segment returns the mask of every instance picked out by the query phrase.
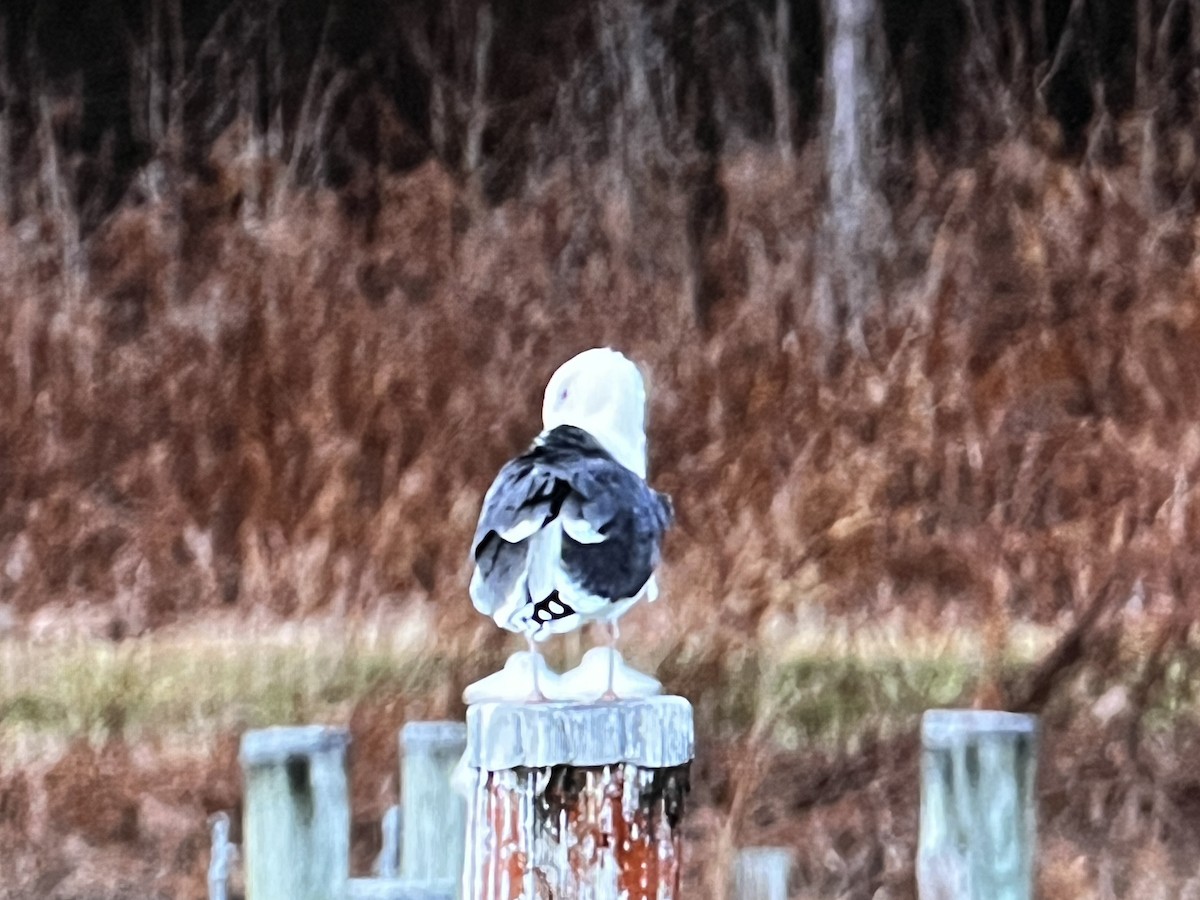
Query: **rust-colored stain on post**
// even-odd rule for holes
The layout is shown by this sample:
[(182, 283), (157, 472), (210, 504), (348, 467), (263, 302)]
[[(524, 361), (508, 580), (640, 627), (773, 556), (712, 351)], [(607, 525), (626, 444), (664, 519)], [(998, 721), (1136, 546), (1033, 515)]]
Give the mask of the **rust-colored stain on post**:
[(523, 798), (530, 788), (529, 777), (503, 779), (503, 775), (516, 776), (516, 773), (500, 773), (499, 777), (487, 776), (483, 786), (476, 789), (476, 812), (479, 821), (489, 823), (483, 833), (483, 847), (478, 847), (480, 867), (478, 874), (481, 895), (496, 900), (516, 900), (522, 895), (528, 858), (528, 845), (522, 819)]
[(692, 708), (683, 697), (659, 696), (606, 703), (478, 703), (467, 709), (468, 741), (462, 766), (475, 774), (469, 806), (462, 900), (678, 900), (681, 865), (680, 824), (695, 747)]
[(481, 773), (476, 789), (475, 814), (489, 826), (476, 850), (474, 879), (479, 900), (674, 900), (679, 897), (681, 846), (677, 828), (687, 785), (688, 765), (652, 770), (626, 764), (597, 767), (560, 766)]

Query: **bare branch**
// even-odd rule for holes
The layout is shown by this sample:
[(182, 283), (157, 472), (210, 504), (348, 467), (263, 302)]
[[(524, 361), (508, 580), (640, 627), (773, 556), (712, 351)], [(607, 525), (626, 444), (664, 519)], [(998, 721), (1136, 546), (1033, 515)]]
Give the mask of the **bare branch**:
[(1029, 43), (1026, 38), (1019, 14), (1012, 5), (1007, 5), (1006, 25), (1011, 51), (1009, 82), (1011, 86), (1024, 84), (1024, 73), (1031, 70), (1029, 55), (1030, 51)]
[[(217, 19), (194, 52), (190, 67), (185, 71), (180, 85), (181, 105), (203, 93), (208, 96), (209, 109), (201, 127), (201, 140), (211, 140), (224, 128), (242, 100), (244, 83), (243, 71), (253, 64), (253, 48), (267, 24), (263, 16), (245, 14), (250, 0), (233, 0)], [(216, 89), (206, 75), (205, 68), (209, 61), (214, 61)], [(279, 0), (273, 0), (267, 8), (268, 14), (279, 6)]]
[(262, 180), (263, 140), (258, 126), (257, 113), (259, 101), (258, 71), (251, 65), (243, 73), (239, 89), (240, 107), (239, 115), (243, 123), (243, 146), (241, 154), (247, 170), (244, 201), (242, 205), (243, 226), (252, 231), (262, 218), (265, 192)]
[(1182, 13), (1184, 6), (1181, 0), (1170, 0), (1156, 33), (1153, 57), (1154, 61), (1153, 67), (1156, 80), (1160, 82), (1165, 79), (1169, 54), (1170, 31), (1178, 15)]
[(482, 140), (488, 119), (488, 111), (486, 99), (486, 88), (491, 55), (491, 48), (494, 26), (490, 5), (484, 2), (479, 8), (476, 18), (472, 79), (472, 91), (467, 114), (466, 138), (464, 152), (464, 167), (467, 173), (474, 173), (479, 168), (482, 158)]
[(351, 80), (351, 73), (346, 70), (340, 70), (332, 78), (323, 93), (321, 105), (312, 127), (311, 138), (308, 143), (308, 150), (310, 162), (307, 170), (310, 179), (319, 184), (327, 182), (327, 133), (334, 104)]
[(425, 27), (426, 22), (402, 16), (401, 32), (405, 43), (414, 61), (430, 80), (430, 140), (436, 155), (443, 160), (447, 159), (449, 128), (448, 120), (450, 104), (446, 95), (446, 78), (437, 54), (430, 41)]
[(768, 22), (766, 14), (759, 9), (755, 9), (756, 21), (758, 27), (760, 57), (766, 61), (767, 76), (771, 89), (774, 142), (785, 161), (793, 157), (791, 93), (788, 75), (791, 47), (790, 37), (791, 25), (791, 10), (789, 0), (776, 0), (773, 23)]
[(1189, 43), (1193, 78), (1200, 81), (1200, 0), (1190, 0), (1189, 11), (1191, 27), (1189, 37)]
[(991, 11), (989, 2), (980, 3), (976, 0), (962, 0), (963, 11), (971, 25), (971, 34), (967, 41), (967, 55), (970, 62), (969, 70), (976, 72), (985, 96), (996, 105), (1007, 130), (1011, 132), (1015, 126), (1014, 106), (1009, 89), (1001, 75), (997, 46), (1000, 42), (1000, 30)]
[(167, 92), (164, 74), (165, 65), (162, 35), (162, 0), (149, 0), (150, 12), (148, 64), (146, 75), (148, 80), (147, 112), (148, 134), (152, 147), (156, 150), (162, 145), (166, 131), (164, 98)]
[[(268, 120), (266, 144), (266, 151), (269, 156), (278, 158), (282, 156), (284, 145), (283, 103), (284, 91), (284, 55), (280, 31), (279, 10), (277, 4), (268, 12), (267, 33), (267, 62), (269, 74), (268, 91)], [(318, 50), (318, 56), (324, 45), (324, 32)]]
[(181, 0), (168, 0), (169, 6), (171, 52), (171, 70), (167, 125), (168, 138), (173, 156), (181, 152), (184, 123), (183, 85), (186, 66), (186, 51)]
[(1038, 712), (1044, 707), (1066, 675), (1086, 658), (1088, 644), (1096, 634), (1098, 626), (1105, 613), (1113, 609), (1127, 583), (1119, 574), (1114, 574), (1094, 595), (1075, 623), (1036, 667), (1013, 694), (1013, 701), (1010, 707), (1014, 712)]
[(1035, 66), (1040, 65), (1045, 60), (1047, 52), (1047, 39), (1045, 13), (1045, 6), (1046, 0), (1031, 0), (1031, 23), (1030, 27), (1031, 35), (1033, 62)]
[(43, 193), (57, 229), (61, 254), (62, 275), (68, 307), (72, 311), (77, 309), (82, 300), (83, 276), (79, 221), (74, 202), (74, 192), (69, 168), (65, 163), (54, 125), (54, 114), (49, 90), (39, 73), (35, 78), (35, 90), (37, 116), (36, 137), (40, 162), (40, 180)]
[(294, 129), (294, 136), (284, 175), (276, 182), (272, 202), (272, 210), (275, 215), (280, 212), (283, 199), (298, 182), (298, 178), (305, 154), (315, 150), (316, 131), (325, 94), (320, 85), (332, 65), (328, 47), (328, 39), (334, 16), (334, 8), (331, 4), (326, 14)]
[(1151, 104), (1152, 56), (1153, 48), (1153, 23), (1152, 0), (1137, 0), (1136, 25), (1135, 88), (1135, 101), (1139, 110), (1147, 110)]
[(12, 104), (15, 98), (9, 72), (7, 18), (4, 14), (0, 12), (0, 226), (6, 227), (13, 214), (11, 157), (12, 149)]
[(1086, 4), (1086, 0), (1072, 0), (1064, 27), (1054, 54), (1050, 67), (1037, 86), (1038, 93), (1044, 97), (1046, 91), (1049, 85), (1062, 68), (1070, 52), (1080, 38)]

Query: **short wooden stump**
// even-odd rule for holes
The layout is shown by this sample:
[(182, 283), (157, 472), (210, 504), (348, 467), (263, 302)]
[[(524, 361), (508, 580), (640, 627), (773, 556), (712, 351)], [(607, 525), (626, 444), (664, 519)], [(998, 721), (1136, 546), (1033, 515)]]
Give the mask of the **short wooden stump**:
[(928, 710), (922, 718), (922, 770), (917, 869), (918, 895), (923, 900), (1031, 900), (1035, 893), (1036, 833), (1036, 777), (1039, 727), (1037, 717), (999, 710)]
[(245, 803), (243, 823), (247, 900), (333, 900), (342, 896), (348, 879), (350, 823), (345, 759), (350, 737), (346, 729), (317, 726), (298, 726), (248, 731), (242, 736), (239, 755), (245, 783)]
[(682, 697), (661, 696), (610, 703), (482, 703), (468, 709), (467, 765), (473, 770), (474, 785), (469, 805), (463, 897), (469, 900), (672, 900), (679, 897), (681, 850), (679, 828), (694, 750), (693, 716), (690, 704)]

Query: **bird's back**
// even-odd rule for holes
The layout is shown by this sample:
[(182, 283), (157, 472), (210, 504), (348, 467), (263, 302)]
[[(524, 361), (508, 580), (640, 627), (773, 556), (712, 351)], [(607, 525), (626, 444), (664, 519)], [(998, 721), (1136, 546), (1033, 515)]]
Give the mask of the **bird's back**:
[(540, 636), (577, 627), (588, 619), (605, 617), (617, 603), (637, 596), (648, 585), (658, 562), (661, 539), (672, 518), (670, 499), (650, 488), (638, 475), (621, 465), (587, 432), (568, 424), (542, 434), (529, 450), (503, 467), (487, 493), (471, 550), (476, 567), (471, 585), (472, 601), (479, 611), (494, 618), (503, 627)]

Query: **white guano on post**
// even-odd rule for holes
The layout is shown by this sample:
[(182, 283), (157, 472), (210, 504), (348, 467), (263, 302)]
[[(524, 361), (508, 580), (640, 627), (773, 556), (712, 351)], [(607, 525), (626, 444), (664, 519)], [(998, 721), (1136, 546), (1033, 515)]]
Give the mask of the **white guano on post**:
[(459, 882), (462, 872), (466, 831), (466, 801), (452, 787), (451, 776), (466, 747), (466, 726), (462, 721), (407, 722), (399, 732), (402, 822), (401, 833), (400, 876), (412, 882)]
[(789, 900), (788, 884), (793, 862), (793, 852), (787, 848), (771, 847), (753, 847), (739, 850), (735, 858), (731, 880), (733, 900)]
[(243, 826), (247, 900), (341, 900), (348, 881), (350, 819), (346, 770), (346, 749), (350, 739), (346, 729), (314, 726), (268, 728), (244, 733), (239, 755), (245, 786), (245, 804)]
[(968, 710), (929, 710), (922, 716), (921, 795), (917, 869), (919, 898), (927, 900), (1032, 900), (1036, 842), (1036, 801), (1035, 788), (1039, 724), (1036, 716), (994, 711)]

